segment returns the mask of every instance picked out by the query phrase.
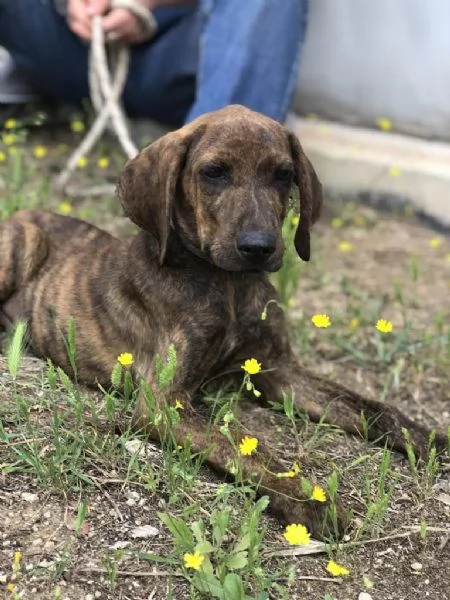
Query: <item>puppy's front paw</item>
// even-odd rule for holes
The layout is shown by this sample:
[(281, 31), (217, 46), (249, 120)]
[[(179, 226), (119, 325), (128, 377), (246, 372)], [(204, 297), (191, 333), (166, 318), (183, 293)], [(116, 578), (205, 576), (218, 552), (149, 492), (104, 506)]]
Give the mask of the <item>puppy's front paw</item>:
[(293, 480), (282, 480), (277, 488), (277, 493), (271, 495), (271, 508), (286, 525), (294, 523), (304, 525), (314, 539), (342, 539), (348, 524), (346, 509), (338, 499), (333, 502), (328, 499), (324, 502), (302, 497), (302, 493), (297, 482)]

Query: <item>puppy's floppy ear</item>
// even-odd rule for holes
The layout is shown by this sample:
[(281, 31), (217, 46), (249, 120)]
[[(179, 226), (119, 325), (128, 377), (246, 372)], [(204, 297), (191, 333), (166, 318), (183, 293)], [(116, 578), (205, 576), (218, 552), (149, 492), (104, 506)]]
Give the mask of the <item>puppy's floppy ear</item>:
[(301, 259), (308, 262), (310, 258), (310, 230), (312, 226), (319, 218), (323, 199), (322, 192), (322, 187), (320, 182), (311, 163), (304, 153), (297, 136), (292, 133), (288, 134), (292, 157), (294, 161), (295, 169), (295, 182), (299, 188), (300, 204), (300, 218), (294, 240), (294, 244), (297, 252)]
[(141, 228), (151, 234), (157, 240), (159, 247), (159, 260), (161, 265), (164, 261), (169, 237), (174, 202), (179, 179), (185, 164), (189, 148), (194, 138), (200, 137), (203, 131), (200, 127), (193, 127), (188, 125), (179, 130), (167, 134), (146, 147), (134, 158), (127, 162), (118, 182), (117, 193), (123, 208), (125, 215)]

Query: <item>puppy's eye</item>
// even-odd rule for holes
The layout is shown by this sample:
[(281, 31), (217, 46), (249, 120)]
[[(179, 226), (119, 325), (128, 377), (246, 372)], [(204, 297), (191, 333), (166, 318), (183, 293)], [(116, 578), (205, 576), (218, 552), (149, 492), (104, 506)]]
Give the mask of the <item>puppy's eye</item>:
[(227, 170), (223, 166), (217, 165), (208, 165), (203, 167), (200, 172), (203, 177), (208, 180), (216, 180), (225, 179), (227, 174)]
[(277, 182), (284, 183), (292, 183), (294, 176), (292, 169), (283, 167), (279, 168), (275, 171), (275, 178)]

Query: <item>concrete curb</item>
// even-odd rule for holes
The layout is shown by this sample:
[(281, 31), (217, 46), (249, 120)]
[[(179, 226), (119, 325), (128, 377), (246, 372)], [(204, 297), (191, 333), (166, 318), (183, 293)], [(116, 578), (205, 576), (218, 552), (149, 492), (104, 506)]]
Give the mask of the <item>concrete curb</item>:
[(395, 209), (395, 203), (400, 204), (408, 201), (414, 210), (445, 229), (450, 229), (450, 144), (425, 140), (394, 133), (351, 127), (321, 120), (309, 120), (291, 114), (288, 119), (287, 126), (298, 135), (305, 151), (311, 159), (324, 185), (333, 193), (376, 199), (381, 198)]

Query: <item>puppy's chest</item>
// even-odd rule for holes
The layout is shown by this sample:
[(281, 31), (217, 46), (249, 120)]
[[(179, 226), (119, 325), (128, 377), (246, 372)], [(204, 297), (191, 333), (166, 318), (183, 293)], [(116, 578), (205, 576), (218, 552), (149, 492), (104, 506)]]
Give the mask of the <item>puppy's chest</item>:
[(262, 341), (262, 320), (261, 316), (264, 308), (265, 294), (240, 286), (222, 285), (210, 286), (202, 302), (186, 318), (187, 332), (192, 352), (205, 363), (227, 362), (238, 353), (240, 348), (256, 345)]

